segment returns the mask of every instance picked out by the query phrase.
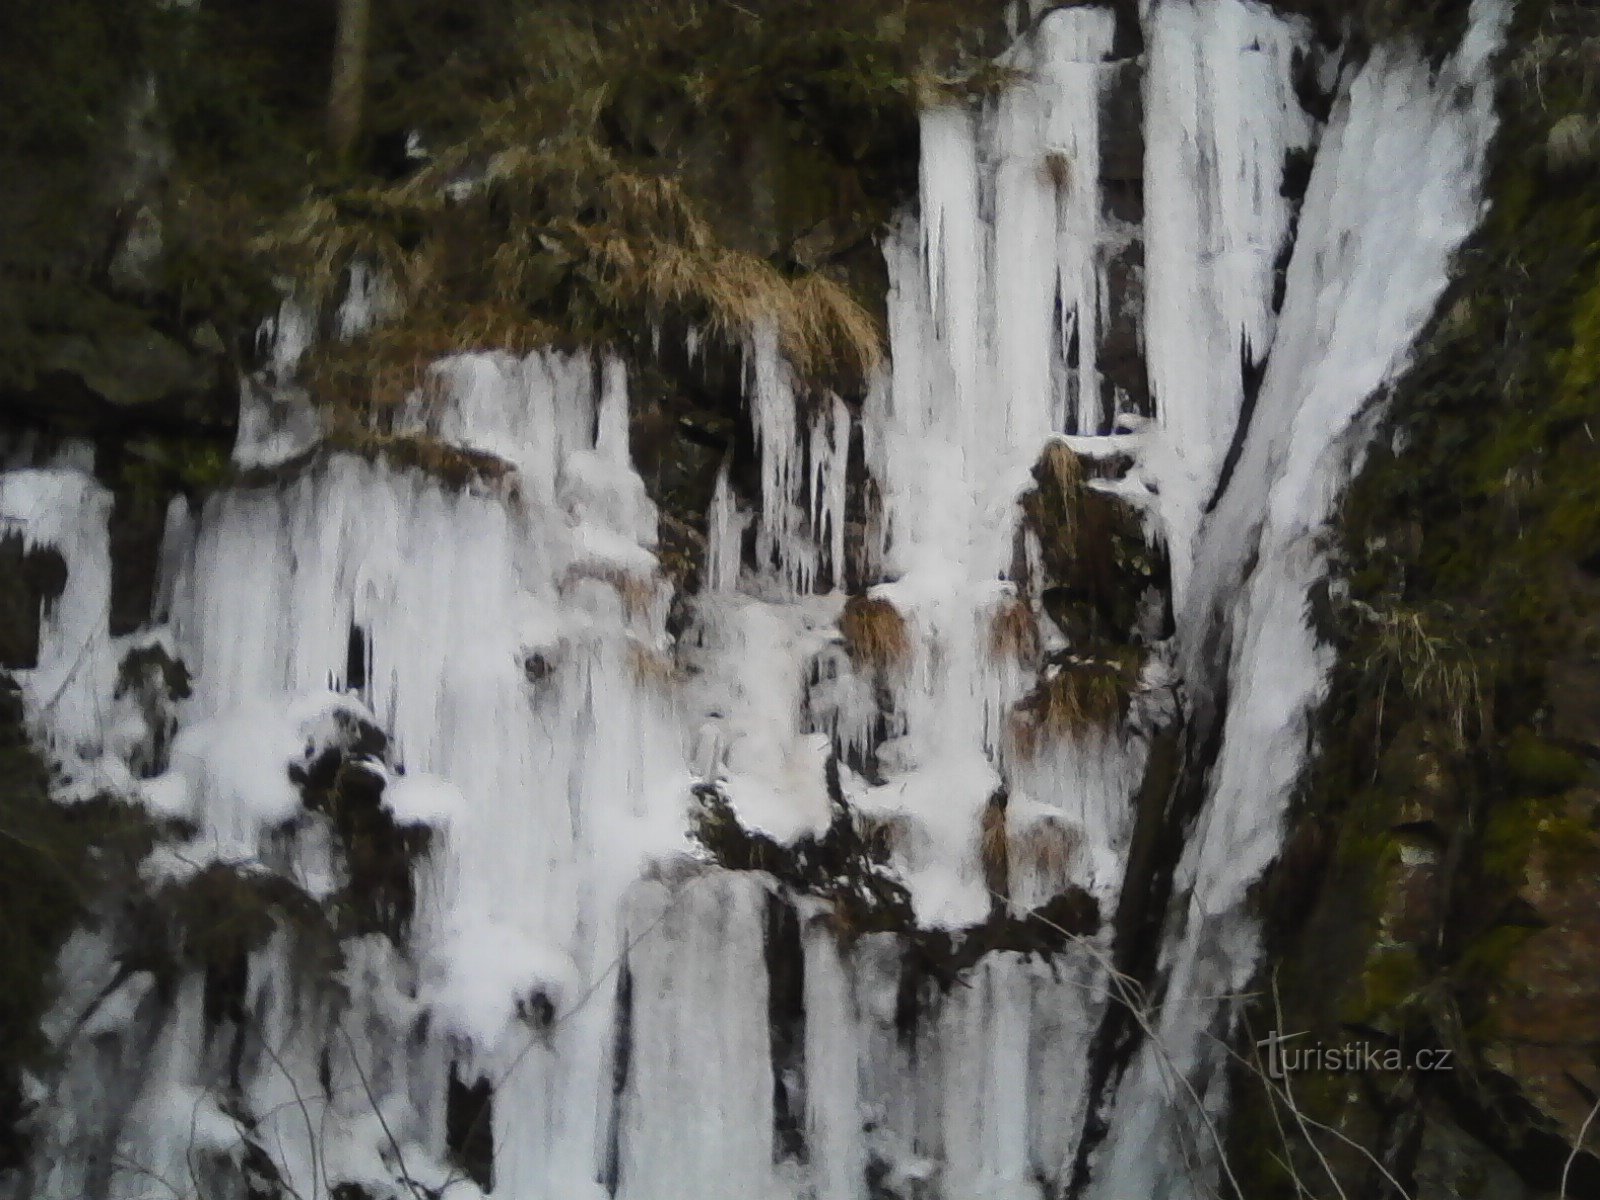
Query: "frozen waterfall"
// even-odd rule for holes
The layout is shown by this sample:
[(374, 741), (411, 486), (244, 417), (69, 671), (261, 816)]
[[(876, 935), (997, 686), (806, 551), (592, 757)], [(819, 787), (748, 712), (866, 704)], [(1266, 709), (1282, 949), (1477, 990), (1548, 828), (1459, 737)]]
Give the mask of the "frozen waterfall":
[[(1022, 80), (994, 99), (925, 113), (919, 199), (887, 234), (889, 365), (863, 398), (814, 393), (784, 362), (772, 329), (750, 329), (742, 352), (758, 489), (743, 496), (726, 465), (709, 500), (699, 591), (677, 598), (660, 562), (656, 508), (630, 460), (628, 371), (606, 352), (466, 355), (442, 362), (379, 439), (443, 448), (460, 479), (325, 445), (291, 378), (308, 333), (292, 303), (275, 324), (274, 366), (247, 386), (234, 481), (196, 508), (173, 501), (151, 621), (136, 634), (110, 635), (110, 499), (81, 446), (0, 473), (0, 532), (60, 553), (69, 581), (44, 614), (37, 666), (18, 675), (34, 730), (57, 764), (63, 804), (110, 794), (141, 805), (167, 833), (139, 868), (147, 888), (206, 906), (246, 891), (273, 912), (267, 931), (220, 958), (148, 968), (113, 911), (69, 941), (48, 1033), (60, 1066), (33, 1086), (36, 1153), (17, 1194), (54, 1200), (227, 1196), (680, 1200), (1128, 1200), (1212, 1195), (1235, 1007), (1258, 962), (1246, 890), (1272, 861), (1328, 663), (1307, 622), (1306, 594), (1326, 574), (1321, 540), (1392, 384), (1446, 285), (1453, 253), (1477, 223), (1503, 5), (1477, 0), (1465, 44), (1437, 67), (1402, 45), (1350, 62), (1256, 0), (1149, 0), (1140, 60), (1113, 59), (1114, 12), (1085, 5), (1048, 12), (1006, 54)], [(1159, 744), (1200, 720), (1223, 734), (1180, 859), (1162, 864), (1161, 1006), (1125, 1062), (1104, 1054), (1103, 1029), (1126, 997), (1112, 977), (1134, 850)], [(156, 653), (187, 668), (187, 693), (163, 709), (118, 664)], [(1332, 97), (1325, 124), (1300, 106), (1306, 85)], [(1304, 197), (1286, 185), (1286, 163), (1311, 162)]]

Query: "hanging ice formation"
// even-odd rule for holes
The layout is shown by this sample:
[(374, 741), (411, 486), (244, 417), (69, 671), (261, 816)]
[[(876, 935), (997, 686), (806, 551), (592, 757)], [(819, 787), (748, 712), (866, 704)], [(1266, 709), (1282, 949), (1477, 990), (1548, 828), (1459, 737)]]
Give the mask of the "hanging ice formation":
[[(1143, 60), (1115, 60), (1111, 9), (1053, 10), (1008, 55), (1027, 79), (988, 103), (925, 114), (920, 200), (888, 238), (890, 367), (860, 406), (805, 390), (764, 328), (750, 330), (745, 365), (760, 492), (742, 497), (725, 466), (708, 509), (706, 562), (687, 628), (670, 635), (654, 508), (629, 460), (626, 372), (603, 355), (453, 358), (389, 433), (446, 448), (467, 484), (319, 448), (316, 422), (285, 387), (307, 334), (292, 307), (277, 324), (273, 369), (247, 388), (235, 485), (169, 515), (156, 610), (141, 632), (110, 636), (109, 498), (82, 452), (0, 475), (0, 532), (60, 554), (68, 586), (44, 613), (37, 665), (19, 675), (32, 724), (61, 769), (63, 803), (108, 793), (139, 802), (176, 831), (141, 865), (146, 886), (192, 906), (255, 904), (255, 931), (154, 964), (138, 954), (136, 923), (109, 915), (65, 948), (62, 999), (48, 1026), (60, 1070), (34, 1083), (36, 1153), (17, 1194), (38, 1197), (254, 1196), (677, 1200), (1203, 1196), (1215, 1176), (1233, 995), (1257, 962), (1245, 890), (1271, 860), (1326, 664), (1304, 616), (1307, 591), (1324, 573), (1317, 540), (1360, 456), (1374, 407), (1444, 289), (1451, 253), (1475, 224), (1502, 7), (1478, 0), (1465, 44), (1436, 70), (1405, 46), (1325, 62), (1303, 27), (1250, 0), (1146, 3)], [(1221, 725), (1220, 749), (1179, 862), (1152, 865), (1131, 854), (1161, 754), (1182, 722)], [(1150, 1035), (1123, 1064), (1104, 1052), (1119, 1000), (1109, 974), (1155, 877), (1165, 998)], [(125, 663), (182, 661), (190, 694), (167, 705)], [(1324, 127), (1299, 107), (1294, 72), (1316, 63), (1335, 103)], [(346, 334), (370, 322), (382, 282), (360, 278), (339, 320)], [(1315, 156), (1303, 203), (1284, 185), (1286, 160)]]

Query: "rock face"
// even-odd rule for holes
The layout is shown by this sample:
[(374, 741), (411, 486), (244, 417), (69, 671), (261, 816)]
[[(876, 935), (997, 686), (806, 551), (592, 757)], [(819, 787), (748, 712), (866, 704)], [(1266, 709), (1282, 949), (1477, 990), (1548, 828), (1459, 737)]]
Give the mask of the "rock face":
[(153, 326), (145, 325), (123, 330), (107, 329), (96, 333), (68, 334), (50, 342), (42, 355), (33, 388), (0, 397), (14, 415), (32, 424), (49, 425), (68, 432), (101, 433), (117, 429), (153, 429), (197, 433), (211, 426), (225, 426), (223, 398), (232, 401), (237, 381), (231, 363), (218, 347), (187, 344)]
[(18, 533), (0, 537), (0, 669), (29, 669), (37, 664), (41, 614), (45, 607), (59, 597), (66, 584), (65, 564), (59, 553), (48, 547), (29, 548)]
[(1528, 934), (1508, 955), (1502, 977), (1489, 997), (1487, 1019), (1493, 1032), (1483, 1051), (1488, 1064), (1514, 1081), (1520, 1093), (1564, 1140), (1575, 1145), (1600, 1093), (1600, 903), (1600, 793), (1588, 789), (1569, 795), (1555, 821), (1564, 823), (1561, 837), (1541, 840), (1530, 853), (1516, 895), (1527, 907)]

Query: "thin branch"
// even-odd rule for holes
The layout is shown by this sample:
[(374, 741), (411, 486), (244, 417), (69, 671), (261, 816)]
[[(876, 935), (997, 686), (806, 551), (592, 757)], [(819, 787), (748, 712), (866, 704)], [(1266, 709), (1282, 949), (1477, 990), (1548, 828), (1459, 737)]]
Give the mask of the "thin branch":
[(1600, 1111), (1600, 1099), (1590, 1110), (1580, 1129), (1572, 1149), (1564, 1164), (1561, 1181), (1559, 1200), (1567, 1200), (1570, 1172), (1584, 1144), (1590, 1126)]

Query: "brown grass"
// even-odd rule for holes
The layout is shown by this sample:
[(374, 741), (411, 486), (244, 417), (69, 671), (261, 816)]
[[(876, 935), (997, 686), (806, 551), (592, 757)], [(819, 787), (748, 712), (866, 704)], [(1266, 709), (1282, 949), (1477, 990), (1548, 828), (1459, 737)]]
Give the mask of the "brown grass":
[(909, 659), (911, 650), (910, 635), (904, 618), (889, 600), (866, 596), (853, 596), (846, 603), (838, 623), (847, 651), (856, 666), (882, 671), (901, 668)]
[(1019, 870), (1029, 872), (1034, 878), (1056, 885), (1064, 884), (1075, 861), (1082, 842), (1081, 830), (1056, 816), (1045, 816), (1010, 834), (1008, 849), (1011, 863)]
[(294, 278), (303, 297), (317, 307), (333, 298), (350, 266), (359, 261), (387, 276), (403, 300), (422, 292), (433, 278), (436, 261), (429, 247), (419, 242), (408, 247), (402, 230), (419, 219), (419, 214), (396, 195), (378, 191), (351, 191), (339, 197), (317, 196), (302, 203), (282, 222), (259, 235), (251, 242), (251, 250), (278, 264)]
[(1030, 605), (1021, 597), (1011, 597), (1002, 601), (992, 612), (989, 628), (989, 651), (994, 660), (1010, 659), (1021, 667), (1030, 668), (1036, 663), (1040, 647), (1038, 625)]
[(614, 227), (569, 225), (566, 231), (589, 260), (609, 302), (619, 309), (641, 308), (653, 314), (686, 312), (729, 343), (742, 343), (762, 322), (772, 322), (786, 357), (803, 376), (835, 369), (863, 377), (880, 365), (883, 341), (876, 321), (843, 286), (816, 272), (791, 280), (758, 256), (713, 245), (633, 235)]
[(1024, 515), (1038, 537), (1047, 573), (1054, 582), (1070, 583), (1094, 597), (1113, 597), (1122, 585), (1117, 548), (1119, 541), (1143, 542), (1137, 516), (1119, 499), (1094, 489), (1090, 484), (1098, 475), (1101, 464), (1085, 461), (1062, 442), (1050, 442), (1032, 471), (1036, 485), (1021, 498)]
[(1078, 455), (1063, 443), (1051, 441), (1032, 470), (1035, 486), (1023, 497), (1023, 508), (1040, 538), (1047, 560), (1069, 563), (1079, 558), (1089, 532), (1085, 517), (1089, 498), (1083, 462)]
[[(463, 143), (399, 186), (314, 197), (252, 244), (294, 281), (297, 292), (320, 309), (336, 297), (352, 263), (363, 262), (392, 281), (402, 311), (361, 343), (372, 351), (365, 359), (335, 346), (317, 354), (313, 395), (332, 403), (385, 404), (403, 398), (423, 380), (428, 363), (453, 351), (502, 347), (520, 353), (554, 341), (553, 321), (581, 336), (601, 337), (675, 316), (708, 330), (732, 347), (742, 348), (757, 327), (771, 323), (786, 356), (802, 378), (865, 377), (883, 361), (883, 337), (877, 320), (839, 281), (817, 271), (790, 276), (765, 258), (719, 243), (705, 214), (677, 177), (626, 166), (590, 131), (574, 126), (555, 138), (530, 139), (538, 127), (520, 123), (513, 105), (476, 138)], [(370, 386), (360, 379), (361, 363), (370, 363)]]
[(1439, 717), (1460, 746), (1492, 726), (1492, 687), (1484, 687), (1482, 669), (1470, 647), (1433, 629), (1434, 620), (1422, 612), (1403, 609), (1380, 610), (1365, 608), (1358, 610), (1374, 632), (1374, 642), (1366, 657), (1365, 670), (1378, 677), (1383, 694), (1396, 681), (1407, 699)]
[(857, 832), (866, 846), (868, 857), (879, 862), (888, 860), (895, 851), (904, 848), (911, 834), (911, 819), (902, 815), (874, 816), (856, 813), (855, 818)]
[(973, 70), (945, 74), (929, 68), (917, 71), (913, 78), (913, 92), (919, 108), (932, 108), (950, 104), (961, 104), (997, 95), (1024, 82), (1029, 78), (1028, 73), (1016, 67), (991, 61), (977, 65)]
[(1122, 720), (1138, 680), (1143, 658), (1136, 648), (1119, 648), (1093, 657), (1075, 655), (1047, 669), (1036, 688), (1015, 707), (1011, 727), (1013, 747), (1024, 758), (1035, 758), (1046, 745), (1113, 728)]
[(990, 891), (1000, 896), (1010, 896), (1010, 857), (1007, 835), (1007, 808), (1005, 802), (995, 796), (986, 805), (980, 817), (979, 853), (985, 883)]
[(1086, 477), (1083, 461), (1079, 455), (1062, 441), (1051, 441), (1046, 446), (1034, 470), (1035, 475), (1041, 483), (1050, 482), (1059, 492), (1066, 493), (1074, 491), (1081, 487)]

